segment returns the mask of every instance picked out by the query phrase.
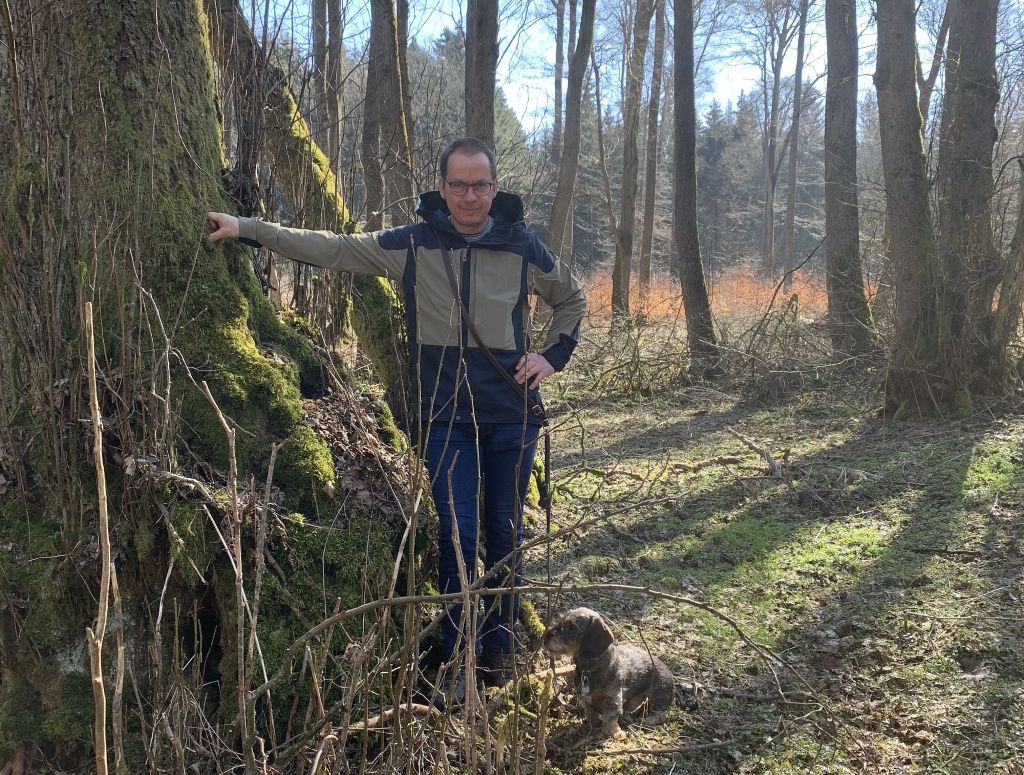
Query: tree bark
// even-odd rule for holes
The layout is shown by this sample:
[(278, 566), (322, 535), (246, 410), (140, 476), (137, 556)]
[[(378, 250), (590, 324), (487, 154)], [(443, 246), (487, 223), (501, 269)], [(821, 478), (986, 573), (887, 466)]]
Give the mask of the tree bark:
[[(397, 0), (397, 34), (398, 60), (403, 109), (410, 170), (410, 192), (414, 197), (416, 193), (416, 181), (413, 173), (412, 162), (415, 141), (414, 120), (414, 115), (412, 107), (412, 95), (408, 64), (409, 18), (409, 0)], [(414, 207), (407, 207), (408, 217), (413, 218)]]
[(615, 238), (615, 259), (613, 273), (612, 302), (613, 321), (628, 319), (630, 311), (630, 280), (635, 231), (636, 199), (638, 184), (638, 151), (639, 107), (650, 24), (656, 0), (639, 0), (636, 11), (633, 39), (626, 66), (626, 82), (623, 109), (623, 153), (620, 210)]
[(494, 108), (498, 46), (498, 0), (467, 0), (467, 15), (465, 77), (465, 110), (467, 135), (477, 138), (494, 148)]
[(329, 149), (328, 112), (328, 23), (327, 0), (312, 0), (312, 32), (313, 44), (312, 97), (313, 107), (311, 123), (317, 145), (325, 152)]
[(833, 350), (837, 356), (864, 354), (873, 348), (872, 326), (865, 292), (860, 254), (857, 173), (857, 85), (858, 55), (855, 0), (826, 0), (827, 82), (824, 131), (826, 284), (827, 288), (830, 333)]
[(604, 186), (604, 201), (609, 224), (613, 234), (617, 233), (617, 222), (614, 210), (611, 188), (604, 143), (603, 116), (601, 93), (601, 86), (600, 71), (595, 57), (592, 50), (591, 57), (594, 79), (597, 139), (598, 149), (598, 162)]
[(579, 39), (570, 63), (566, 104), (566, 121), (563, 151), (556, 190), (549, 221), (547, 244), (558, 257), (568, 265), (571, 265), (572, 244), (572, 218), (575, 187), (579, 163), (582, 131), (582, 99), (587, 66), (592, 48), (596, 0), (584, 0), (580, 22)]
[(328, 0), (328, 38), (327, 105), (328, 137), (327, 146), (320, 148), (327, 152), (331, 165), (331, 170), (339, 184), (339, 194), (344, 197), (340, 184), (342, 178), (340, 172), (341, 148), (342, 92), (343, 88), (342, 75), (344, 22), (340, 0)]
[(657, 7), (655, 17), (655, 33), (654, 56), (648, 109), (644, 205), (638, 275), (641, 298), (645, 300), (652, 280), (652, 256), (655, 208), (657, 191), (658, 143), (659, 114), (664, 64), (665, 30), (665, 0), (657, 0)]
[[(23, 24), (32, 92), (17, 99), (32, 112), (24, 145), (7, 110), (0, 117), (0, 277), (11, 298), (0, 306), (0, 466), (14, 478), (0, 505), (0, 542), (4, 547), (5, 595), (21, 602), (0, 612), (0, 648), (5, 706), (14, 698), (20, 731), (5, 727), (4, 734), (29, 736), (32, 754), (52, 760), (27, 763), (31, 771), (85, 770), (93, 720), (77, 710), (90, 705), (90, 677), (81, 638), (95, 614), (95, 579), (100, 578), (96, 537), (97, 473), (86, 450), (104, 447), (122, 611), (112, 605), (111, 622), (121, 633), (145, 718), (126, 714), (125, 772), (178, 770), (161, 718), (176, 728), (181, 697), (189, 697), (190, 710), (220, 715), (222, 738), (230, 741), (240, 675), (236, 576), (213, 528), (237, 518), (218, 496), (229, 494), (216, 472), (230, 468), (224, 429), (195, 381), (205, 381), (237, 436), (237, 467), (246, 476), (264, 477), (270, 446), (287, 438), (273, 477), (293, 510), (299, 496), (320, 489), (321, 504), (336, 474), (325, 441), (304, 425), (299, 383), (311, 392), (325, 388), (318, 361), (309, 343), (279, 321), (256, 283), (249, 250), (237, 241), (211, 246), (205, 211), (233, 208), (221, 184), (224, 166), (207, 21), (193, 0), (162, 0), (159, 6), (99, 0), (80, 5), (24, 0), (15, 6)], [(102, 437), (83, 426), (87, 345), (81, 310), (87, 300), (95, 306)], [(203, 499), (191, 476), (205, 476), (218, 498)], [(306, 629), (287, 615), (278, 622), (285, 632)], [(390, 556), (390, 537), (366, 551)], [(216, 625), (206, 629), (196, 612), (202, 609)]]
[(953, 0), (947, 0), (946, 6), (940, 26), (929, 72), (927, 76), (923, 74), (919, 54), (916, 60), (917, 76), (919, 91), (919, 108), (925, 127), (927, 127), (930, 109), (930, 102), (936, 80), (945, 56), (945, 43), (950, 23), (950, 12), (953, 5)]
[[(366, 96), (364, 102), (364, 128), (362, 140), (362, 158), (367, 205), (366, 227), (369, 232), (383, 228), (385, 210), (392, 211), (391, 224), (410, 222), (416, 206), (408, 132), (405, 121), (405, 101), (402, 94), (395, 0), (371, 0), (371, 32), (369, 45)], [(385, 201), (385, 192), (390, 200)]]
[(693, 0), (675, 0), (674, 15), (674, 92), (675, 96), (673, 133), (674, 149), (673, 192), (673, 240), (678, 258), (691, 359), (690, 372), (697, 375), (716, 373), (718, 367), (718, 347), (702, 264), (697, 224), (696, 157), (696, 110), (695, 106)]
[(556, 35), (554, 93), (554, 114), (550, 156), (553, 164), (557, 166), (560, 162), (563, 130), (563, 62), (565, 58), (564, 47), (566, 0), (553, 0), (556, 16)]
[(794, 78), (793, 115), (791, 126), (788, 165), (787, 194), (787, 205), (784, 226), (784, 258), (783, 262), (784, 280), (784, 291), (788, 292), (792, 286), (797, 178), (799, 165), (798, 155), (800, 128), (800, 115), (802, 108), (802, 97), (805, 35), (808, 10), (808, 0), (800, 0), (798, 32), (797, 57)]
[[(308, 126), (299, 113), (294, 100), (284, 85), (285, 79), (279, 75), (272, 80), (278, 85), (266, 94), (266, 110), (261, 112), (273, 123), (268, 127), (265, 152), (295, 211), (312, 226), (351, 231), (357, 230), (339, 193), (336, 179), (326, 158), (312, 140)], [(401, 310), (395, 292), (385, 279), (360, 275), (353, 278), (355, 301), (353, 312), (353, 324), (360, 346), (372, 363), (380, 381), (388, 391), (402, 382)], [(214, 53), (224, 72), (236, 75), (261, 59), (258, 46), (236, 0), (206, 0), (208, 12), (214, 23)], [(404, 417), (404, 403), (395, 396), (388, 402), (397, 419)], [(242, 89), (253, 89), (257, 84), (240, 78)], [(259, 91), (245, 95), (248, 101), (260, 99)]]
[[(1022, 314), (1022, 296), (1024, 296), (1024, 159), (1018, 157), (1018, 196), (1016, 226), (1010, 243), (1008, 256), (1005, 263), (993, 327), (993, 346), (996, 351), (1004, 354), (1002, 359), (1008, 360), (1007, 356), (1009, 343), (1016, 337)], [(1009, 363), (1003, 369), (1009, 372)]]
[(747, 16), (753, 24), (763, 24), (764, 30), (760, 41), (763, 47), (759, 54), (761, 74), (763, 113), (764, 204), (761, 239), (762, 260), (766, 269), (773, 274), (776, 268), (776, 237), (774, 220), (775, 204), (780, 163), (778, 145), (783, 64), (795, 31), (793, 7), (790, 0), (783, 2), (768, 2), (755, 5), (759, 13)]
[(878, 0), (878, 52), (874, 77), (878, 98), (881, 149), (887, 204), (891, 224), (890, 251), (895, 265), (896, 315), (894, 350), (890, 359), (886, 390), (887, 410), (899, 417), (934, 414), (954, 399), (954, 387), (946, 376), (941, 361), (941, 325), (934, 295), (937, 252), (929, 208), (927, 171), (922, 134), (922, 121), (916, 94), (915, 0)]
[(942, 338), (943, 362), (950, 379), (961, 391), (986, 391), (1004, 386), (1005, 353), (995, 350), (993, 306), (1004, 266), (993, 239), (991, 204), (994, 189), (992, 169), (993, 149), (996, 137), (995, 112), (999, 97), (995, 61), (998, 0), (950, 0), (950, 50), (946, 68), (943, 115), (947, 116), (940, 139), (936, 188), (938, 203), (938, 236), (940, 277), (936, 287), (944, 329)]

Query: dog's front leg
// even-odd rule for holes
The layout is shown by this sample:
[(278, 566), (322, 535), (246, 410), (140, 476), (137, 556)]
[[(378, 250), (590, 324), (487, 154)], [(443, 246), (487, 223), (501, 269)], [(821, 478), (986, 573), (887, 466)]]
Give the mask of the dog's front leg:
[(625, 738), (626, 734), (619, 724), (619, 719), (622, 714), (622, 702), (623, 694), (621, 687), (614, 693), (605, 697), (599, 712), (602, 732), (606, 736), (616, 740), (621, 740)]

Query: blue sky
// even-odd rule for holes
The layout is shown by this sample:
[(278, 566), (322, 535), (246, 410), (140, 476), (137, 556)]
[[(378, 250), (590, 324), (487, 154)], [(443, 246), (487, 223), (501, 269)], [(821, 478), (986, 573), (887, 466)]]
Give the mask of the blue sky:
[[(500, 35), (501, 55), (498, 67), (498, 84), (503, 90), (509, 104), (528, 132), (550, 122), (553, 103), (553, 65), (555, 46), (552, 22), (536, 19), (537, 2), (549, 7), (549, 0), (503, 0)], [(457, 0), (427, 0), (423, 4), (411, 2), (410, 36), (426, 47), (446, 29), (463, 26), (464, 2)], [(700, 95), (699, 113), (713, 98), (724, 104), (757, 86), (758, 70), (752, 63), (737, 55), (720, 59), (714, 66), (713, 87), (710, 93)], [(271, 0), (271, 13), (298, 41), (309, 40), (309, 0)], [(344, 3), (346, 47), (353, 53), (365, 44), (369, 21), (369, 9), (366, 0)], [(808, 30), (805, 78), (823, 77), (825, 66), (824, 24), (820, 21), (811, 24)], [(869, 53), (874, 44), (874, 33), (860, 18), (862, 53)], [(867, 62), (861, 78), (861, 94), (871, 88), (870, 73), (873, 63)], [(795, 68), (795, 41), (783, 70), (790, 76)], [(599, 14), (608, 11), (599, 4)], [(259, 16), (262, 3), (255, 7)], [(243, 0), (243, 6), (254, 7)]]

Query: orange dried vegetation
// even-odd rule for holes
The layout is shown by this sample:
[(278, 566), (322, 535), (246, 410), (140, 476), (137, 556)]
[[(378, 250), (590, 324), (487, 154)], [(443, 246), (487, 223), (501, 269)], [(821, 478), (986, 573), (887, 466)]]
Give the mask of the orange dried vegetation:
[[(714, 314), (723, 318), (744, 317), (763, 314), (767, 310), (779, 281), (759, 276), (748, 267), (743, 266), (726, 270), (709, 278), (708, 285)], [(630, 296), (630, 309), (636, 315), (641, 314), (647, 320), (652, 322), (676, 320), (684, 317), (681, 288), (671, 277), (663, 275), (652, 283), (645, 298), (641, 298), (639, 285), (634, 278), (631, 283)], [(823, 281), (811, 274), (796, 272), (789, 293), (779, 290), (774, 299), (774, 307), (782, 306), (792, 294), (797, 295), (802, 314), (813, 317), (826, 314), (827, 298)], [(599, 322), (610, 317), (612, 284), (610, 272), (592, 273), (584, 279), (591, 319)]]

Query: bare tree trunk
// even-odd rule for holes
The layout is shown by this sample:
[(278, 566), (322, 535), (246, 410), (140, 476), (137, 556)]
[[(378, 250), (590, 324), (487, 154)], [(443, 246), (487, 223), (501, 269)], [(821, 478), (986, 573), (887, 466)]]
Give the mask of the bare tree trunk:
[(328, 0), (328, 44), (327, 97), (328, 142), (325, 150), (329, 157), (333, 174), (340, 185), (341, 130), (342, 69), (344, 23), (341, 5), (341, 0)]
[[(366, 97), (364, 103), (364, 130), (362, 140), (362, 157), (367, 206), (366, 228), (373, 232), (383, 227), (385, 210), (391, 210), (391, 224), (410, 222), (414, 208), (414, 192), (409, 138), (405, 118), (405, 101), (402, 94), (395, 0), (371, 0), (371, 33), (369, 46)], [(385, 202), (385, 190), (390, 201)]]
[(555, 8), (556, 20), (555, 78), (554, 83), (554, 114), (550, 156), (553, 164), (560, 164), (563, 127), (563, 102), (562, 97), (563, 83), (563, 62), (565, 58), (564, 47), (566, 0), (552, 0)]
[(857, 175), (857, 88), (858, 54), (855, 0), (826, 0), (827, 83), (824, 132), (826, 277), (830, 332), (833, 350), (838, 356), (862, 354), (873, 348), (872, 326), (865, 291), (860, 256)]
[(996, 137), (995, 113), (999, 95), (995, 63), (998, 0), (950, 0), (950, 37), (945, 79), (943, 115), (947, 118), (940, 138), (938, 171), (936, 177), (940, 279), (936, 288), (944, 330), (941, 343), (946, 372), (961, 391), (986, 390), (1003, 386), (1005, 353), (995, 350), (993, 305), (1004, 267), (993, 239), (991, 205), (994, 187), (992, 169), (993, 148)]
[(598, 154), (598, 160), (604, 186), (604, 199), (607, 215), (612, 233), (617, 233), (617, 221), (614, 210), (604, 142), (603, 119), (600, 84), (600, 72), (595, 58), (592, 51), (591, 58), (594, 77)]
[(567, 51), (570, 52), (570, 57), (575, 52), (577, 43), (577, 0), (567, 0), (569, 9), (569, 23)]
[(808, 0), (800, 0), (800, 9), (798, 25), (798, 34), (797, 57), (794, 78), (793, 114), (790, 136), (790, 144), (788, 164), (787, 197), (787, 205), (784, 228), (784, 290), (788, 292), (792, 286), (793, 260), (795, 233), (795, 220), (800, 120), (802, 93), (802, 77), (804, 61), (804, 48), (808, 6)]
[(925, 127), (927, 126), (929, 118), (930, 102), (934, 87), (944, 56), (945, 41), (949, 30), (951, 10), (954, 0), (947, 0), (946, 6), (941, 23), (930, 69), (927, 76), (923, 75), (919, 54), (916, 59), (917, 78), (919, 90), (919, 107)]
[(329, 148), (328, 129), (328, 107), (327, 103), (328, 87), (327, 72), (328, 74), (327, 0), (312, 0), (312, 30), (313, 44), (312, 97), (313, 104), (312, 119), (315, 140), (320, 148), (326, 152)]
[[(400, 83), (407, 141), (410, 170), (414, 151), (415, 134), (414, 129), (414, 116), (412, 108), (411, 87), (408, 64), (409, 18), (409, 0), (397, 0), (397, 35), (398, 61), (400, 76)], [(411, 183), (411, 192), (415, 196), (416, 186), (414, 178)], [(414, 208), (409, 206), (408, 211), (411, 217)]]
[(1009, 248), (1009, 253), (1005, 264), (993, 326), (993, 349), (1004, 354), (1003, 359), (1007, 361), (1008, 345), (1016, 337), (1022, 314), (1022, 296), (1024, 296), (1024, 158), (1018, 158), (1019, 180), (1017, 215), (1015, 230)]
[(639, 105), (644, 73), (644, 63), (655, 0), (639, 0), (636, 11), (633, 40), (626, 67), (626, 84), (623, 108), (623, 154), (620, 211), (615, 242), (616, 251), (613, 273), (612, 302), (613, 320), (628, 318), (631, 268), (635, 232), (636, 202), (638, 183), (638, 149)]
[(571, 265), (572, 241), (572, 220), (574, 193), (579, 161), (582, 130), (582, 103), (584, 83), (592, 48), (596, 0), (584, 0), (580, 22), (579, 41), (573, 53), (569, 69), (564, 146), (556, 190), (548, 226), (548, 245), (567, 265)]
[(477, 138), (494, 148), (494, 106), (498, 49), (498, 0), (468, 0), (466, 26), (465, 93), (466, 134)]
[(881, 149), (887, 201), (891, 222), (890, 248), (895, 266), (896, 294), (896, 334), (886, 387), (887, 410), (901, 416), (932, 414), (952, 400), (953, 386), (945, 376), (940, 357), (942, 332), (934, 295), (937, 253), (928, 201), (928, 181), (922, 134), (922, 123), (916, 92), (915, 0), (877, 0), (878, 42), (876, 71), (874, 77), (878, 98)]
[(645, 300), (652, 278), (651, 272), (655, 208), (657, 187), (658, 136), (660, 104), (664, 63), (665, 33), (665, 0), (656, 0), (654, 57), (648, 111), (644, 205), (638, 275), (641, 298)]
[(763, 47), (756, 51), (759, 62), (762, 91), (763, 117), (763, 176), (765, 197), (762, 218), (761, 243), (762, 261), (767, 270), (774, 273), (776, 266), (775, 201), (780, 163), (779, 142), (780, 107), (783, 63), (796, 31), (796, 15), (792, 0), (773, 0), (772, 2), (754, 3), (746, 18), (750, 23), (759, 25), (759, 31), (755, 38)]
[(766, 116), (767, 129), (765, 142), (764, 165), (765, 204), (763, 214), (762, 247), (762, 257), (766, 268), (773, 274), (775, 269), (776, 255), (774, 220), (775, 202), (775, 195), (777, 187), (777, 167), (781, 80), (782, 57), (778, 56), (772, 66), (772, 76), (770, 96), (766, 95), (768, 102)]
[(691, 359), (691, 372), (696, 375), (713, 374), (718, 368), (718, 349), (701, 257), (697, 223), (696, 159), (696, 124), (693, 29), (693, 0), (675, 0), (674, 15), (674, 92), (675, 96), (673, 136), (674, 149), (673, 190), (673, 240), (678, 258)]

